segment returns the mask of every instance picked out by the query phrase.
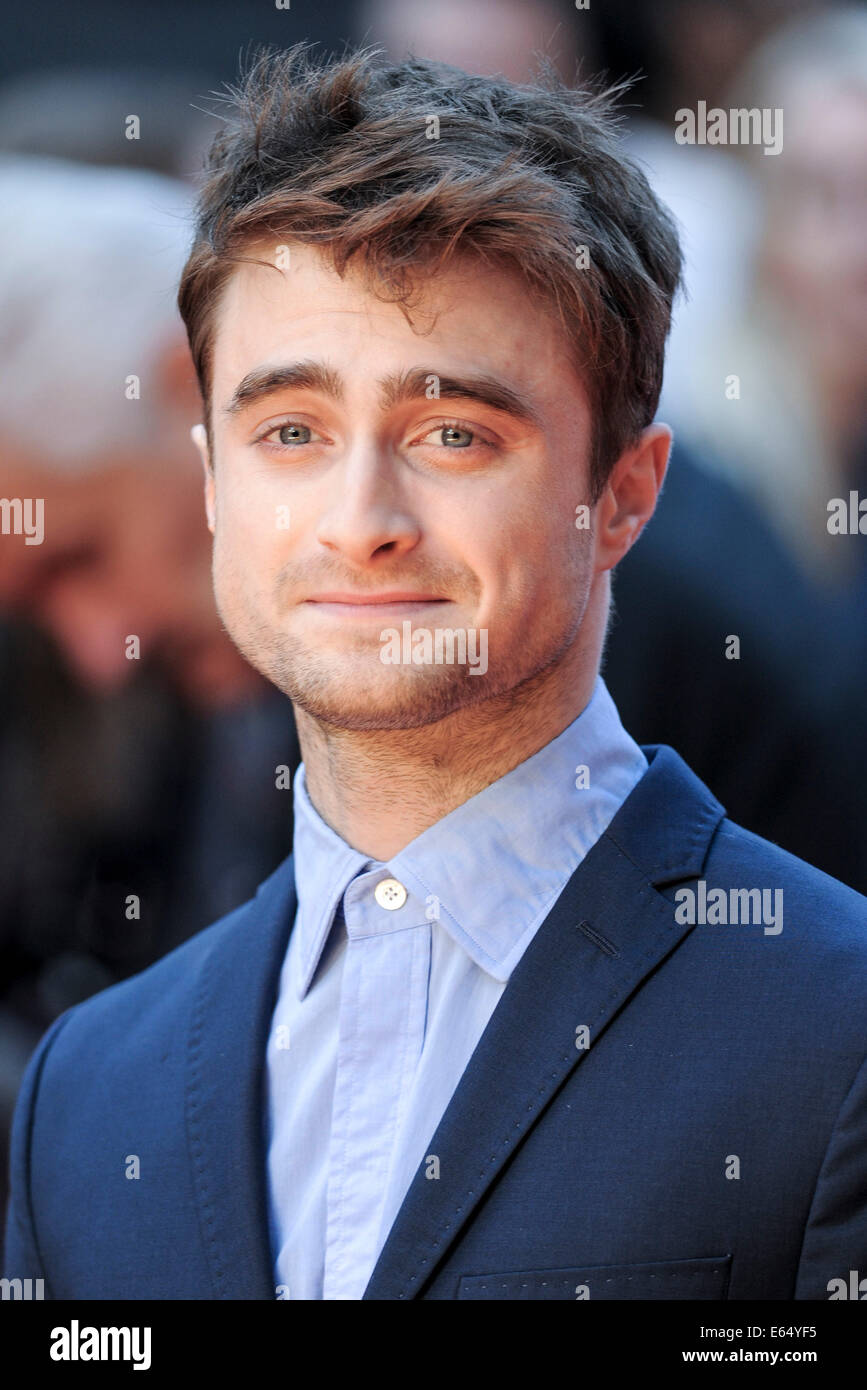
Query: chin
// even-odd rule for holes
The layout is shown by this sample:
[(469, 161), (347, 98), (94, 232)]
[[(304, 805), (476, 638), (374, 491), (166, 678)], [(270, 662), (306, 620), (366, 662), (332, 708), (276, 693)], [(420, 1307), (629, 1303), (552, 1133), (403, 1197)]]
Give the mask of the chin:
[(395, 670), (389, 683), (377, 689), (374, 682), (360, 677), (357, 682), (348, 683), (346, 675), (330, 680), (300, 682), (289, 674), (285, 680), (276, 679), (277, 672), (270, 677), (293, 703), (317, 721), (350, 731), (388, 731), (417, 729), (434, 724), (461, 710), (490, 698), (492, 692), (487, 675), (476, 677), (469, 675), (465, 668), (459, 671), (453, 668), (448, 672), (438, 671), (436, 680), (416, 673), (414, 677), (399, 679)]

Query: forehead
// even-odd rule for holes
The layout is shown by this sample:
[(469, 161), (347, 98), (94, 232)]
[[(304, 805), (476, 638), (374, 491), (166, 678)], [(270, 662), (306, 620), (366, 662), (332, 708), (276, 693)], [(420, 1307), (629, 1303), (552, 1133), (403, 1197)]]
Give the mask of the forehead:
[(362, 392), (386, 370), (423, 364), (446, 375), (463, 370), (499, 375), (536, 399), (541, 408), (556, 408), (567, 396), (575, 409), (584, 405), (583, 392), (572, 363), (569, 342), (555, 310), (531, 291), (519, 273), (485, 264), (475, 257), (457, 256), (444, 270), (428, 275), (421, 273), (413, 285), (409, 322), (398, 304), (384, 301), (362, 267), (349, 269), (341, 278), (325, 255), (313, 247), (289, 242), (288, 268), (276, 269), (277, 243), (249, 252), (268, 264), (240, 263), (226, 282), (214, 315), (212, 391), (215, 404), (224, 405), (240, 380), (254, 368), (316, 357), (328, 360), (352, 386)]

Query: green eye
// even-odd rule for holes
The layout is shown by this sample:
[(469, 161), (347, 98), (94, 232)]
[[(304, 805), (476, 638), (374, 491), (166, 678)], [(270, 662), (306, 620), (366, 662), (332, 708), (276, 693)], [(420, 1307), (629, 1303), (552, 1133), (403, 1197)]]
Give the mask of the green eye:
[[(452, 445), (458, 447), (470, 447), (473, 441), (473, 434), (469, 430), (454, 426), (443, 426), (440, 431), (441, 436), (441, 440), (444, 445)], [(463, 440), (459, 439), (454, 436), (464, 436)]]
[(311, 431), (307, 426), (299, 424), (288, 424), (279, 428), (277, 433), (279, 442), (284, 445), (303, 444), (310, 442)]

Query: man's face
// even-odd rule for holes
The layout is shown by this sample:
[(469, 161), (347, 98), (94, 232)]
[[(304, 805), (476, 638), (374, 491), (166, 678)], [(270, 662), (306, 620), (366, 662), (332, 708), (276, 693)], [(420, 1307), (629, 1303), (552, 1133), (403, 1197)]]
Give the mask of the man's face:
[[(209, 514), (215, 537), (213, 571), (218, 607), (227, 629), (249, 661), (310, 715), (345, 729), (397, 729), (429, 724), (458, 709), (507, 692), (558, 662), (576, 641), (594, 574), (594, 533), (575, 527), (576, 507), (588, 502), (589, 409), (558, 322), (518, 278), (466, 260), (425, 283), (410, 325), (397, 305), (383, 303), (353, 271), (342, 280), (314, 248), (292, 244), (290, 268), (242, 264), (229, 279), (216, 315), (211, 408), (215, 474), (206, 473)], [(409, 622), (411, 632), (463, 629), (477, 654), (486, 633), (487, 671), (475, 675), (469, 662), (383, 662), (389, 633)]]

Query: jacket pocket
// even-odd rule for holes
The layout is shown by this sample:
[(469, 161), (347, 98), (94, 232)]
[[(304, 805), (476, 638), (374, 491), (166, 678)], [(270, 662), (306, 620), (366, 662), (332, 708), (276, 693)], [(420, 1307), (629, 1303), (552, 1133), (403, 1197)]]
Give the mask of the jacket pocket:
[(460, 1278), (457, 1299), (599, 1300), (725, 1300), (728, 1285), (731, 1255), (716, 1257), (676, 1260), (639, 1264), (580, 1266), (574, 1268), (524, 1271), (497, 1274), (465, 1275)]

